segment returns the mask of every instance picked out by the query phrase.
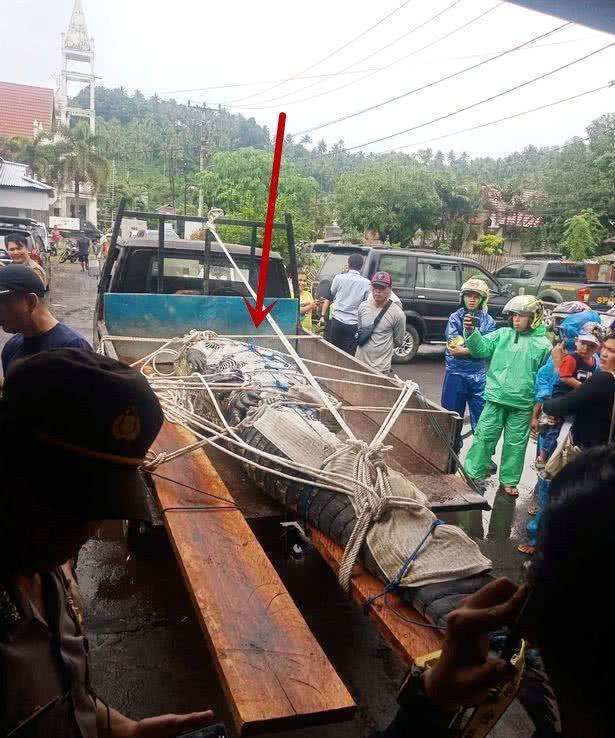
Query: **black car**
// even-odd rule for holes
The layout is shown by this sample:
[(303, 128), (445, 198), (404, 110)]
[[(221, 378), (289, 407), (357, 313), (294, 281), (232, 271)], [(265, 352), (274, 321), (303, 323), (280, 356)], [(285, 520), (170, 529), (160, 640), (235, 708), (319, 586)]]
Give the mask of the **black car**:
[(416, 354), (420, 345), (444, 342), (447, 319), (460, 305), (460, 291), (462, 284), (472, 277), (477, 277), (485, 281), (490, 289), (489, 312), (499, 325), (503, 325), (502, 312), (504, 306), (512, 296), (512, 290), (474, 261), (465, 258), (446, 255), (428, 251), (348, 245), (338, 252), (336, 246), (328, 246), (317, 276), (316, 294), (326, 297), (334, 274), (341, 272), (347, 261), (349, 253), (358, 252), (364, 256), (363, 275), (370, 279), (376, 271), (386, 271), (392, 275), (394, 293), (400, 298), (406, 317), (407, 328), (404, 344), (395, 352), (394, 363), (408, 363)]

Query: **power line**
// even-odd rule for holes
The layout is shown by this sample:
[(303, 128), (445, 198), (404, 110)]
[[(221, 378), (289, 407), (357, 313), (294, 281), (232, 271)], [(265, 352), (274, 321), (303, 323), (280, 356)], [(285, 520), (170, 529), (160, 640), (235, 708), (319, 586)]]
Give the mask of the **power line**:
[(422, 145), (461, 134), (477, 130), (542, 110), (601, 91), (613, 86), (615, 82), (611, 82), (599, 87), (589, 90), (527, 110), (513, 114), (491, 121), (455, 131), (449, 133), (396, 147), (383, 152), (374, 152), (377, 154), (384, 154), (419, 145)]
[(432, 87), (454, 78), (499, 59), (538, 40), (551, 35), (572, 24), (567, 22), (547, 32), (534, 37), (531, 39), (487, 59), (428, 83), (383, 101), (324, 123), (303, 130), (291, 135), (303, 135), (349, 119), (392, 103), (416, 93)]
[[(286, 83), (287, 79), (269, 79), (267, 80), (256, 80), (232, 83), (214, 86), (194, 88), (165, 90), (158, 93), (159, 95), (180, 94), (246, 87), (262, 84), (267, 84), (279, 81)], [(341, 76), (348, 76), (366, 73), (383, 71), (406, 58), (406, 55), (385, 66), (354, 70), (341, 71), (297, 77), (295, 81), (330, 78)], [(471, 59), (484, 58), (500, 51), (489, 50), (478, 54), (467, 54), (460, 56), (443, 57), (424, 60), (422, 64), (432, 64)], [(549, 47), (581, 42), (586, 39), (573, 38), (557, 42), (536, 45), (522, 50), (531, 51)], [(256, 110), (261, 109), (268, 109), (268, 106), (259, 107), (253, 106), (237, 106), (221, 102), (211, 104), (224, 106), (232, 108)], [(419, 50), (424, 50), (424, 47)]]
[(375, 23), (348, 41), (344, 44), (290, 77), (271, 86), (260, 92), (254, 93), (245, 97), (230, 101), (232, 103), (242, 102), (251, 98), (265, 94), (277, 88), (286, 82), (291, 81), (311, 70), (339, 53), (358, 40), (372, 31), (410, 3), (413, 0), (404, 0), (404, 2)]
[(556, 73), (594, 56), (609, 48), (615, 46), (615, 41), (608, 44), (592, 52), (568, 63), (510, 88), (452, 112), (437, 117), (425, 122), (403, 130), (366, 142), (346, 148), (345, 151), (350, 151), (377, 143), (401, 135), (454, 116), (461, 113), (479, 106), (485, 103), (504, 96), (552, 75)]
[(389, 69), (399, 63), (435, 45), (476, 22), (504, 4), (501, 2), (498, 3), (482, 13), (461, 25), (427, 44), (401, 57), (378, 69), (368, 71), (364, 76), (326, 91), (297, 100), (292, 100), (286, 103), (291, 105), (305, 102), (336, 92), (349, 86), (360, 82), (371, 77), (375, 74)]
[[(248, 82), (233, 83), (207, 87), (168, 90), (164, 90), (159, 94), (173, 94), (188, 93), (231, 88), (251, 86), (259, 84), (268, 84), (276, 82), (285, 82), (290, 81), (287, 79), (270, 79), (266, 80), (255, 80)], [(373, 71), (375, 69), (361, 69), (363, 70), (343, 71), (303, 76), (295, 78), (297, 81), (302, 80), (308, 80), (333, 77), (343, 75), (359, 74), (364, 72)]]
[[(357, 61), (342, 68), (341, 72), (344, 72), (364, 62), (389, 48), (423, 28), (449, 11), (463, 0), (454, 0), (451, 4), (447, 6), (418, 25), (415, 26), (381, 47), (371, 52)], [(293, 91), (291, 94), (295, 94), (323, 83), (318, 80)], [(281, 95), (267, 100), (259, 101), (264, 104), (284, 99), (285, 95)], [(290, 100), (288, 104), (295, 104), (295, 102), (303, 102), (303, 100), (295, 101)], [(305, 99), (313, 99), (311, 96)], [(327, 94), (327, 92), (319, 94)], [(314, 97), (320, 96), (318, 94)]]

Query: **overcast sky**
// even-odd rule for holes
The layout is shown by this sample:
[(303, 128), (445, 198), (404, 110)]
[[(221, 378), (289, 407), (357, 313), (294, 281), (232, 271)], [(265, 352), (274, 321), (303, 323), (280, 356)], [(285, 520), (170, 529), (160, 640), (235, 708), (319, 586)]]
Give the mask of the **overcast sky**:
[[(402, 5), (403, 0), (310, 0), (306, 2), (229, 0), (219, 4), (200, 0), (175, 0), (171, 3), (146, 0), (82, 0), (90, 34), (95, 37), (98, 84), (195, 102), (229, 103), (229, 109), (250, 116), (274, 129), (279, 110), (287, 111), (287, 132), (297, 132), (322, 124), (399, 95), (467, 67), (558, 27), (565, 21), (495, 0), (456, 0), (436, 0), (411, 0), (359, 40), (302, 73)], [(615, 51), (615, 46), (544, 80), (445, 120), (370, 146), (366, 150), (383, 151), (406, 146), (405, 151), (426, 147), (469, 151), (470, 155), (502, 155), (527, 145), (559, 145), (573, 135), (584, 135), (584, 127), (595, 117), (615, 110), (615, 87), (505, 123), (419, 145), (424, 140), (513, 114), (606, 84), (615, 77)], [(310, 132), (313, 141), (323, 138), (330, 143), (342, 138), (349, 147), (421, 124), (509, 88), (580, 57), (614, 41), (614, 36), (571, 24), (551, 36), (451, 80), (344, 121)], [(60, 67), (60, 35), (68, 24), (74, 0), (0, 0), (0, 80), (53, 87)], [(437, 43), (438, 38), (469, 22), (466, 27)], [(470, 21), (493, 7), (483, 18)], [(438, 19), (424, 23), (442, 10)], [(180, 91), (206, 87), (210, 90)], [(300, 76), (282, 84), (276, 82)]]

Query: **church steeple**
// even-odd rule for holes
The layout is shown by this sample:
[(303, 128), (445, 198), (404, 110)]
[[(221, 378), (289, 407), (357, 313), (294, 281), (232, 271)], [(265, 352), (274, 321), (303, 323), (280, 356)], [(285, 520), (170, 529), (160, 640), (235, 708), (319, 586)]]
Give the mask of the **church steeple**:
[[(75, 0), (67, 32), (62, 34), (62, 64), (59, 87), (55, 100), (56, 108), (56, 120), (59, 124), (70, 128), (81, 119), (88, 122), (91, 133), (95, 133), (95, 88), (96, 78), (94, 69), (95, 57), (94, 39), (89, 36), (82, 4), (82, 0)], [(78, 218), (96, 223), (97, 217), (97, 199), (95, 190), (85, 183), (79, 194), (79, 203), (75, 202), (75, 194), (70, 187), (58, 189), (54, 210), (56, 215)]]
[(82, 6), (81, 0), (75, 0), (69, 26), (65, 38), (65, 48), (87, 52), (91, 51), (90, 39), (87, 28), (85, 17)]

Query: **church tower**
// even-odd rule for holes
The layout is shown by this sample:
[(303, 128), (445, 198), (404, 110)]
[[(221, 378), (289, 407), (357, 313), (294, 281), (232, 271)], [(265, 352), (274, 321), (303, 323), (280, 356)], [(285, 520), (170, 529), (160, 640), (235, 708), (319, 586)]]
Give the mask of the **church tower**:
[[(94, 63), (95, 59), (94, 38), (89, 36), (82, 4), (82, 0), (75, 0), (67, 32), (62, 34), (61, 54), (62, 58), (59, 86), (55, 99), (56, 121), (61, 125), (72, 127), (81, 119), (88, 119), (91, 133), (95, 133), (95, 80)], [(74, 193), (69, 190), (57, 192), (57, 200), (52, 206), (52, 213), (57, 216), (87, 220), (96, 225), (97, 219), (97, 197), (85, 183), (79, 197), (79, 209), (76, 205)], [(79, 95), (79, 103), (74, 99)], [(85, 97), (81, 92), (87, 90)]]
[[(81, 0), (75, 0), (70, 22), (67, 32), (62, 34), (62, 64), (60, 90), (62, 100), (61, 111), (63, 124), (69, 126), (73, 117), (89, 118), (90, 131), (95, 132), (95, 108), (94, 37), (89, 37)], [(71, 94), (70, 83), (76, 83), (81, 87), (88, 85), (88, 104), (84, 107), (67, 104)]]

